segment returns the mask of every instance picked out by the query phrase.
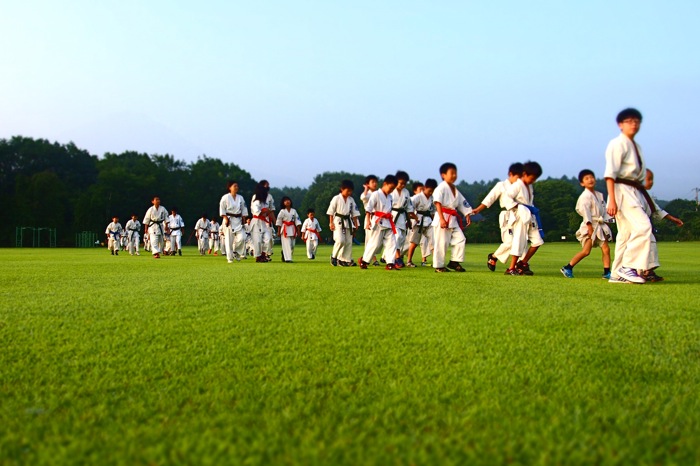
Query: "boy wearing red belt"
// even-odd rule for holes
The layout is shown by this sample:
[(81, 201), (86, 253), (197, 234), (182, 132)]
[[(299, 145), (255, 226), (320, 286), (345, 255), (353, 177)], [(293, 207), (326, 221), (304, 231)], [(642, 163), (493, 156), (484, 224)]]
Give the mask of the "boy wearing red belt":
[(392, 213), (393, 198), (391, 194), (397, 186), (397, 176), (387, 175), (383, 182), (382, 188), (373, 192), (366, 205), (366, 219), (367, 239), (364, 253), (360, 261), (360, 268), (366, 269), (373, 256), (383, 247), (383, 257), (387, 264), (386, 270), (399, 270), (395, 265), (396, 249), (396, 238), (397, 230)]
[[(432, 224), (434, 229), (433, 234), (434, 247), (433, 258), (433, 267), (436, 272), (447, 272), (451, 269), (458, 272), (465, 272), (460, 263), (464, 260), (464, 253), (466, 241), (461, 220), (458, 216), (458, 212), (466, 217), (466, 226), (470, 224), (470, 216), (472, 208), (464, 197), (457, 189), (455, 185), (457, 178), (457, 168), (455, 164), (447, 162), (440, 166), (440, 175), (443, 180), (437, 187), (433, 193), (433, 199), (436, 211)], [(445, 262), (448, 248), (451, 248), (451, 259), (446, 265)]]

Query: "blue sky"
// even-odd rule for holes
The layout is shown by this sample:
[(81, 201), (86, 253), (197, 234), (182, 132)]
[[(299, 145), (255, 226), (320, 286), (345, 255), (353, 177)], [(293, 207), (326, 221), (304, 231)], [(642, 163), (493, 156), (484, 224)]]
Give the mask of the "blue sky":
[(645, 116), (638, 140), (656, 176), (655, 195), (662, 199), (693, 196), (692, 189), (700, 185), (700, 136), (695, 109), (700, 107), (699, 2), (683, 1), (536, 1), (526, 2), (378, 1), (196, 2), (166, 1), (2, 1), (0, 20), (2, 71), (0, 75), (0, 138), (21, 135), (75, 143), (95, 154), (128, 150), (171, 155), (189, 161), (203, 154), (240, 165), (258, 179), (267, 177), (273, 185), (308, 185), (316, 173), (341, 170), (382, 175), (404, 168), (415, 178), (438, 177), (437, 166), (448, 160), (459, 164), (459, 177), (470, 181), (503, 177), (511, 161), (539, 160), (547, 176), (576, 175), (582, 167), (603, 175), (605, 145), (619, 132), (613, 118), (623, 107), (636, 106)]

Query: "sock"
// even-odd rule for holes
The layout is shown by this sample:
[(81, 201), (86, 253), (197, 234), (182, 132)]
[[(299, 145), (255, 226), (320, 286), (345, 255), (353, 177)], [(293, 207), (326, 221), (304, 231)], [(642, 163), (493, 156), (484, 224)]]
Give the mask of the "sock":
[(611, 271), (610, 267), (606, 267), (608, 268), (604, 268), (604, 274), (608, 274), (612, 272)]
[(563, 267), (568, 270), (573, 270), (574, 266), (570, 265), (570, 263), (569, 263)]

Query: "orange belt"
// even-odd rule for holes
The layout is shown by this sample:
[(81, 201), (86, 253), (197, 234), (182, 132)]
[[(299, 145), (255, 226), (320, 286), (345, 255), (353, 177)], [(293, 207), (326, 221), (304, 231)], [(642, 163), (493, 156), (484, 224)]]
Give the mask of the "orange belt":
[(392, 232), (397, 235), (397, 232), (393, 218), (391, 214), (389, 213), (378, 211), (376, 211), (372, 214), (380, 218), (387, 219), (390, 221), (391, 229), (392, 227)]
[(442, 207), (442, 211), (443, 213), (448, 215), (448, 219), (446, 221), (449, 227), (449, 225), (451, 217), (456, 217), (461, 228), (463, 229), (464, 227), (462, 219), (457, 215), (457, 211), (453, 209)]
[(253, 215), (253, 218), (259, 219), (269, 224), (270, 222), (267, 216), (262, 217), (264, 216)]
[(316, 234), (318, 238), (319, 234), (318, 231), (314, 229), (308, 228), (306, 229), (307, 235), (309, 231), (310, 232)]
[(288, 237), (287, 232), (287, 228), (285, 227), (292, 226), (294, 227), (294, 236), (296, 236), (297, 232), (295, 222), (291, 221), (283, 221), (283, 235), (285, 238)]

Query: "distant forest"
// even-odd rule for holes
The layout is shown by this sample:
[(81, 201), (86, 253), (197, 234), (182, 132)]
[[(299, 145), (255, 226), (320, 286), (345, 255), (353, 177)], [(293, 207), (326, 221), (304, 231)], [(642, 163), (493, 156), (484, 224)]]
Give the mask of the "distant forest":
[[(202, 215), (218, 216), (218, 202), (225, 192), (226, 180), (238, 180), (242, 196), (249, 202), (256, 182), (247, 171), (235, 164), (203, 156), (192, 162), (177, 161), (173, 156), (132, 152), (110, 153), (98, 157), (72, 143), (62, 144), (45, 140), (17, 136), (0, 141), (0, 247), (16, 246), (16, 227), (47, 227), (56, 229), (58, 246), (68, 247), (75, 246), (75, 234), (84, 231), (96, 232), (100, 241), (112, 215), (118, 215), (124, 225), (133, 213), (141, 220), (154, 195), (159, 195), (165, 208), (177, 207), (189, 230)], [(582, 219), (573, 211), (581, 189), (574, 173), (569, 177), (542, 179), (535, 184), (535, 203), (540, 210), (547, 241), (576, 240), (573, 236)], [(345, 172), (327, 172), (316, 175), (310, 187), (271, 187), (278, 209), (281, 196), (289, 196), (303, 219), (308, 208), (314, 208), (324, 231), (321, 235), (330, 241), (326, 211), (330, 200), (338, 191), (340, 180), (351, 179), (355, 184), (354, 198), (359, 201), (365, 174)], [(666, 210), (682, 219), (687, 224), (680, 229), (667, 222), (655, 222), (658, 240), (700, 240), (700, 216), (694, 201), (677, 199), (669, 202), (658, 201)], [(484, 211), (466, 231), (469, 242), (499, 242), (498, 205)], [(499, 179), (469, 182), (461, 181), (457, 187), (475, 207)], [(605, 193), (605, 185), (600, 179), (598, 189)], [(274, 184), (275, 173), (272, 169), (268, 179)], [(358, 232), (358, 238), (362, 240), (363, 232)]]

